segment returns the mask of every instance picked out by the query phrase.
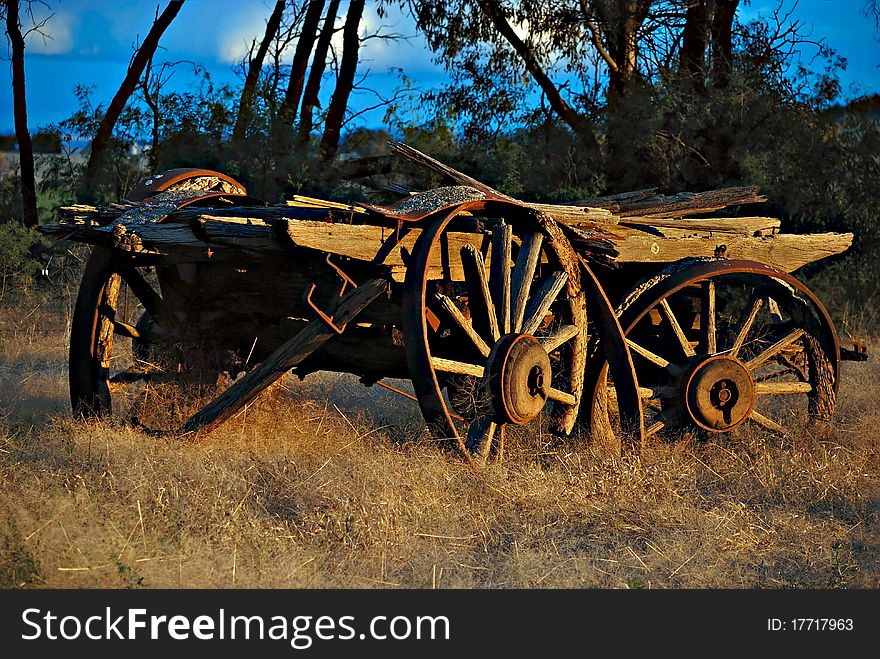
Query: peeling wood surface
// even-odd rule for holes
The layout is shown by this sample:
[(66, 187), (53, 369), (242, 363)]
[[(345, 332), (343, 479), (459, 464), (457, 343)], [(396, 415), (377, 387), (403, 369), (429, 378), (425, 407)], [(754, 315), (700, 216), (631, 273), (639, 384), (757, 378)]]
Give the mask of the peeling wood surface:
[[(661, 229), (689, 230), (707, 232), (738, 233), (750, 236), (759, 235), (772, 235), (781, 227), (781, 222), (778, 218), (760, 217), (748, 217), (726, 218), (720, 217), (718, 218), (684, 219), (666, 218), (643, 218), (621, 220), (620, 226), (638, 229), (642, 227)], [(615, 231), (620, 231), (620, 227), (615, 227)]]
[[(268, 224), (243, 218), (232, 220), (201, 214), (198, 219), (187, 224), (171, 223), (97, 227), (81, 225), (44, 225), (41, 230), (48, 235), (111, 247), (142, 255), (166, 255), (210, 259), (215, 250), (223, 249), (261, 255), (287, 256), (292, 246), (315, 250), (372, 263), (384, 242), (394, 238), (394, 229), (372, 225), (354, 225), (307, 220), (285, 221), (276, 229)], [(790, 272), (806, 264), (846, 251), (852, 245), (853, 233), (751, 235), (750, 230), (757, 226), (773, 226), (763, 218), (747, 218), (746, 228), (738, 224), (735, 229), (706, 231), (708, 220), (692, 221), (688, 228), (657, 227), (653, 234), (632, 226), (618, 225), (614, 231), (623, 238), (612, 243), (618, 252), (617, 262), (667, 263), (688, 257), (720, 256), (763, 262)], [(406, 267), (405, 261), (420, 233), (420, 229), (411, 229), (379, 264), (387, 267), (395, 281), (403, 281)], [(464, 245), (471, 244), (478, 248), (479, 234), (450, 233), (450, 254), (457, 254)], [(460, 260), (452, 257), (448, 264), (453, 279), (460, 280), (463, 276)], [(432, 276), (441, 276), (443, 264), (438, 255)], [(280, 234), (288, 243), (278, 239)]]
[[(308, 221), (288, 221), (285, 225), (287, 236), (293, 245), (369, 262), (374, 262), (385, 240), (395, 240), (395, 230), (382, 226), (333, 224)], [(403, 281), (406, 268), (404, 253), (411, 254), (416, 241), (421, 233), (421, 229), (410, 229), (380, 262), (388, 267), (395, 281)], [(452, 279), (461, 281), (464, 276), (461, 259), (457, 257), (462, 247), (470, 244), (479, 250), (482, 234), (448, 232), (448, 250), (451, 257), (447, 264)], [(429, 269), (430, 276), (439, 278), (443, 273), (443, 263), (438, 253), (435, 259), (436, 263)]]
[(721, 256), (728, 258), (751, 260), (774, 266), (787, 272), (791, 272), (809, 263), (847, 251), (852, 243), (853, 233), (802, 234), (780, 234), (770, 237), (716, 236), (711, 238), (701, 237), (656, 237), (640, 235), (632, 235), (614, 244), (619, 253), (617, 262), (666, 263), (689, 257), (704, 257)]

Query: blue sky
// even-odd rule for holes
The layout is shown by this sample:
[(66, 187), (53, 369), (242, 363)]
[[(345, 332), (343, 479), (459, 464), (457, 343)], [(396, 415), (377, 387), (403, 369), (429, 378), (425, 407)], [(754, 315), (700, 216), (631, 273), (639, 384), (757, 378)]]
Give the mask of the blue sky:
[[(29, 121), (32, 130), (70, 115), (77, 107), (73, 92), (76, 84), (94, 85), (93, 101), (108, 103), (123, 77), (137, 36), (143, 37), (149, 29), (158, 3), (154, 0), (49, 0), (55, 13), (45, 28), (51, 39), (30, 35), (26, 51)], [(204, 65), (216, 82), (238, 83), (233, 67), (241, 58), (250, 40), (261, 35), (272, 4), (270, 0), (188, 0), (161, 40), (163, 50), (157, 59), (192, 60)], [(812, 27), (814, 37), (822, 37), (849, 62), (843, 77), (845, 98), (880, 91), (880, 48), (873, 23), (861, 13), (865, 0), (800, 0), (794, 16)], [(381, 20), (369, 9), (364, 19), (369, 27), (387, 26), (386, 30), (410, 36), (409, 40), (385, 43), (380, 40), (368, 40), (362, 69), (371, 71), (371, 85), (380, 90), (390, 90), (398, 80), (396, 73), (388, 73), (391, 67), (403, 67), (407, 76), (423, 89), (443, 83), (444, 75), (434, 63), (424, 43), (406, 19), (395, 13)], [(11, 132), (13, 127), (9, 63), (0, 67), (0, 132)], [(753, 0), (741, 11), (745, 19), (773, 11), (777, 0)], [(171, 84), (181, 89), (191, 82), (192, 75), (181, 69)], [(382, 113), (376, 112), (361, 118), (369, 125), (379, 125)], [(352, 104), (372, 104), (376, 99), (365, 93)]]

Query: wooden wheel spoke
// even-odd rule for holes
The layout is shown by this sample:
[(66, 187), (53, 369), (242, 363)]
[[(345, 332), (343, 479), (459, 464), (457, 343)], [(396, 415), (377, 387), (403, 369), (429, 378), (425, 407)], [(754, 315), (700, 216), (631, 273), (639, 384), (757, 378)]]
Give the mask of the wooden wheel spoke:
[(435, 370), (445, 372), (471, 376), (482, 378), (485, 373), (485, 366), (431, 356), (431, 361)]
[(771, 395), (804, 394), (812, 392), (813, 388), (812, 384), (808, 382), (792, 381), (770, 381), (766, 382), (757, 382), (755, 385), (755, 396)]
[(560, 270), (547, 276), (527, 306), (525, 314), (525, 319), (522, 325), (521, 332), (532, 335), (540, 326), (546, 315), (565, 285), (568, 276), (564, 271)]
[[(661, 398), (675, 395), (675, 389), (672, 387), (659, 387), (653, 388), (651, 387), (639, 386), (638, 391), (639, 397), (644, 400), (657, 400)], [(608, 385), (607, 388), (607, 395), (610, 400), (616, 400), (617, 398), (616, 387)]]
[(673, 311), (667, 299), (663, 299), (660, 304), (661, 309), (672, 329), (686, 357), (692, 357), (696, 354)]
[(499, 424), (495, 432), (494, 442), (495, 452), (495, 459), (499, 462), (503, 460), (505, 444), (506, 428), (508, 427), (504, 424)]
[(530, 233), (523, 237), (521, 246), (513, 269), (511, 287), (512, 303), (511, 326), (512, 331), (521, 331), (531, 284), (536, 272), (537, 265), (540, 259), (543, 236), (538, 233)]
[(565, 325), (557, 329), (557, 331), (549, 336), (540, 338), (539, 341), (548, 353), (552, 352), (568, 341), (577, 336), (581, 329), (574, 325)]
[(784, 436), (788, 436), (788, 432), (785, 427), (760, 413), (753, 409), (748, 418), (752, 421), (765, 428)]
[(472, 318), (477, 318), (479, 322), (478, 327), (487, 332), (493, 343), (500, 338), (500, 333), (497, 318), (489, 288), (483, 256), (473, 245), (465, 245), (461, 250), (461, 258), (467, 284), (469, 296), (469, 303)]
[(141, 339), (142, 337), (140, 333), (136, 327), (130, 324), (117, 320), (113, 320), (113, 326), (114, 334), (133, 339)]
[(711, 279), (706, 279), (701, 285), (700, 325), (702, 336), (702, 344), (706, 354), (711, 355), (717, 353), (716, 336), (716, 293), (715, 282)]
[(550, 387), (547, 392), (547, 397), (552, 400), (559, 402), (566, 405), (573, 406), (577, 404), (577, 399), (575, 395), (552, 387)]
[(759, 297), (755, 297), (747, 316), (743, 321), (731, 349), (730, 357), (736, 358), (745, 341), (750, 330), (758, 314), (764, 303), (763, 299)]
[(666, 370), (673, 375), (677, 375), (681, 372), (681, 368), (662, 357), (636, 343), (632, 340), (628, 338), (626, 340), (627, 344), (632, 351), (656, 365)]
[(652, 424), (645, 429), (645, 438), (650, 437), (656, 434), (662, 430), (667, 424), (663, 421), (659, 421)]
[(480, 417), (471, 422), (465, 442), (466, 449), (471, 453), (485, 459), (488, 457), (491, 447), (493, 438), (498, 428), (498, 424), (489, 417)]
[(118, 272), (152, 318), (157, 322), (164, 317), (165, 304), (160, 294), (156, 292), (136, 268), (127, 264), (117, 268)]
[(760, 367), (770, 359), (781, 352), (792, 343), (802, 337), (805, 333), (803, 329), (797, 328), (769, 347), (757, 356), (746, 363), (746, 366), (753, 371)]
[(490, 347), (474, 329), (471, 323), (464, 317), (462, 313), (450, 298), (440, 293), (437, 293), (438, 302), (454, 321), (462, 331), (466, 334), (477, 349), (484, 357), (488, 357), (491, 351)]
[(668, 420), (662, 415), (658, 415), (657, 420), (653, 423), (647, 426), (645, 430), (645, 436), (650, 437), (658, 433), (662, 430), (668, 426)]
[(494, 231), (492, 238), (492, 251), (489, 280), (491, 295), (496, 311), (497, 321), (501, 334), (508, 334), (511, 330), (511, 270), (510, 266), (513, 228), (508, 224), (503, 224)]

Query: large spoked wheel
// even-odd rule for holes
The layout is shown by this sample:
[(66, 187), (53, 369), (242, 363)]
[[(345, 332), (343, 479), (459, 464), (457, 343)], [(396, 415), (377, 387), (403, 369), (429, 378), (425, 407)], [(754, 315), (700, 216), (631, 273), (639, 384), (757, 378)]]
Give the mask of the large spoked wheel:
[(186, 418), (200, 395), (211, 392), (216, 385), (219, 368), (208, 357), (209, 353), (181, 329), (181, 319), (170, 310), (166, 300), (161, 295), (158, 275), (153, 267), (135, 267), (129, 258), (104, 248), (94, 247), (85, 269), (73, 312), (69, 356), (69, 379), (71, 404), (74, 414), (89, 417), (108, 416), (159, 431), (173, 430)]
[[(836, 334), (827, 311), (812, 292), (792, 276), (763, 264), (745, 261), (691, 260), (673, 265), (632, 291), (617, 310), (635, 363), (646, 424), (646, 435), (670, 439), (688, 432), (700, 437), (733, 431), (742, 424), (751, 424), (780, 435), (790, 435), (794, 429), (829, 421), (835, 406), (839, 369), (839, 349)], [(596, 381), (586, 383), (592, 395), (592, 421), (594, 428), (613, 427), (606, 402), (613, 389), (608, 386), (607, 366)]]
[(571, 248), (552, 221), (515, 206), (496, 203), (468, 202), (436, 218), (420, 235), (408, 265), (403, 298), (403, 325), (407, 358), (417, 399), (432, 434), (480, 461), (503, 454), (505, 428), (525, 426), (536, 420), (548, 403), (552, 403), (551, 430), (567, 434), (575, 424), (582, 389), (586, 338), (586, 312), (578, 265)]

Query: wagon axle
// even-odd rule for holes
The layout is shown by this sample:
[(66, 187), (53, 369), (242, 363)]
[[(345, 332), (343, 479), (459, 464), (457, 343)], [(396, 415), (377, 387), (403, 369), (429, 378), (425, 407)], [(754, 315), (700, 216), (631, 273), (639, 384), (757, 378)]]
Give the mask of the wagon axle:
[(499, 418), (517, 425), (525, 425), (539, 414), (547, 402), (549, 384), (552, 380), (551, 364), (547, 352), (535, 337), (529, 334), (508, 334), (499, 341), (490, 356), (489, 375), (489, 387), (492, 398), (492, 404)]
[(688, 420), (699, 427), (711, 431), (730, 431), (747, 419), (755, 404), (755, 384), (751, 373), (747, 367), (738, 359), (722, 355), (714, 355), (698, 360), (686, 371), (681, 379), (679, 389), (679, 404), (682, 406)]

